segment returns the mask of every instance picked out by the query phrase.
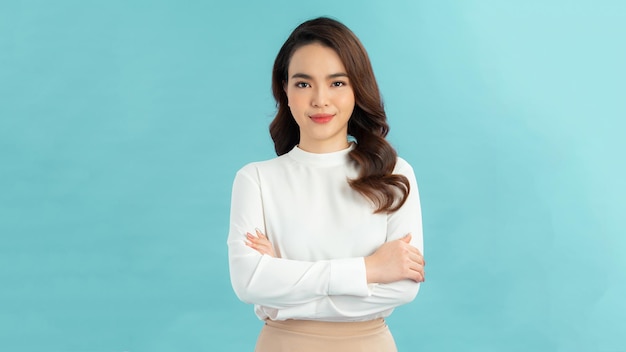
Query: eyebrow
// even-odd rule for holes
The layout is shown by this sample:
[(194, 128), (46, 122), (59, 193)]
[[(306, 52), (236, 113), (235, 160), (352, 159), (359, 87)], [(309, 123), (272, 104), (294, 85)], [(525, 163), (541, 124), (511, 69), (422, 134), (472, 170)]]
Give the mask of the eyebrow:
[[(310, 80), (314, 79), (310, 75), (303, 73), (296, 73), (291, 76), (292, 79), (296, 78), (300, 78)], [(347, 79), (348, 75), (346, 73), (340, 72), (341, 73), (336, 73), (328, 75), (327, 78), (328, 79), (338, 78), (341, 77), (346, 77)]]

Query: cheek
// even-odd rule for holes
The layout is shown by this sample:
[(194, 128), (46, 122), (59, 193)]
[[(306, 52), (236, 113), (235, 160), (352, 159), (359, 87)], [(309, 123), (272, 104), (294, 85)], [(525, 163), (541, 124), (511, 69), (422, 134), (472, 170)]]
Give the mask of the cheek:
[(303, 113), (304, 108), (303, 107), (303, 99), (301, 95), (297, 94), (290, 94), (288, 93), (287, 95), (289, 111), (290, 111), (293, 118), (299, 123), (298, 121)]
[(355, 99), (353, 94), (346, 94), (342, 96), (341, 96), (338, 102), (345, 109), (353, 109), (355, 105)]
[(304, 103), (305, 104), (306, 104), (306, 100), (303, 94), (295, 94), (291, 93), (290, 95), (288, 92), (287, 96), (288, 102), (289, 107), (293, 110), (301, 109)]
[(344, 104), (348, 104), (355, 101), (355, 97), (354, 92), (352, 89), (344, 89), (346, 90), (341, 90), (337, 96), (338, 99)]

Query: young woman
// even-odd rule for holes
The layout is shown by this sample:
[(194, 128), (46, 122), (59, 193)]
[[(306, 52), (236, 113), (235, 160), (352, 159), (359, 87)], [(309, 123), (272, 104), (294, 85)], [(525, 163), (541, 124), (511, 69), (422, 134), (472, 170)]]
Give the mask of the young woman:
[(414, 300), (424, 276), (421, 213), (416, 181), (411, 166), (398, 156), (385, 137), (389, 129), (378, 88), (367, 53), (356, 36), (342, 24), (329, 18), (318, 18), (303, 23), (295, 29), (280, 50), (274, 64), (272, 86), (278, 112), (269, 128), (278, 157), (268, 161), (251, 163), (239, 170), (234, 180), (228, 241), (231, 281), (236, 294), (242, 301), (255, 304), (256, 315), (266, 322), (257, 341), (256, 351), (396, 351), (396, 346), (384, 320), (398, 306)]

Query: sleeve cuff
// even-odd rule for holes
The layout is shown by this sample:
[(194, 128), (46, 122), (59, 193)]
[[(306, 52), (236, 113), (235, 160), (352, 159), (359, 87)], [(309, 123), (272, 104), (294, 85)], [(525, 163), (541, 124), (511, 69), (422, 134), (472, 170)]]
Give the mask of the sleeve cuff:
[(332, 260), (330, 270), (330, 277), (328, 293), (330, 295), (351, 295), (363, 297), (369, 296), (370, 294), (367, 283), (364, 258), (360, 257), (358, 258), (352, 258)]

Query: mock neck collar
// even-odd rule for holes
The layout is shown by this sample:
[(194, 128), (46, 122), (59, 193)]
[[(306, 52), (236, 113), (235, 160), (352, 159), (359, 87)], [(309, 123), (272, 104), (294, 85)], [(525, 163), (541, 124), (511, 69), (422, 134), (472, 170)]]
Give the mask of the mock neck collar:
[(355, 143), (351, 142), (348, 148), (330, 153), (314, 153), (305, 151), (296, 146), (288, 153), (289, 157), (299, 162), (312, 166), (324, 167), (327, 166), (334, 166), (348, 163), (349, 159), (348, 155), (355, 147)]

